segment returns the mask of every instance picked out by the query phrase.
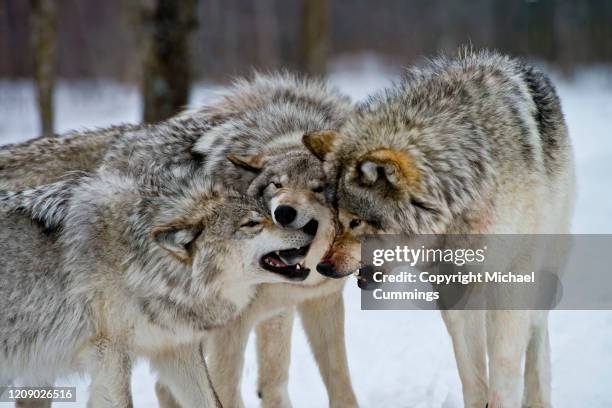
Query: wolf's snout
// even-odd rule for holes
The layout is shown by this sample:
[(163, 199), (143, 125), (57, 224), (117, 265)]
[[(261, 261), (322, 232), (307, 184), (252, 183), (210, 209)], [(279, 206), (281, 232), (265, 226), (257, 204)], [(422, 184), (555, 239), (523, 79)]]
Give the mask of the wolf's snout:
[(274, 211), (274, 218), (280, 225), (284, 227), (289, 225), (295, 220), (297, 216), (297, 212), (292, 206), (286, 205), (279, 205)]
[(313, 219), (312, 218), (302, 229), (305, 233), (311, 236), (315, 236), (317, 232), (319, 224), (317, 220)]

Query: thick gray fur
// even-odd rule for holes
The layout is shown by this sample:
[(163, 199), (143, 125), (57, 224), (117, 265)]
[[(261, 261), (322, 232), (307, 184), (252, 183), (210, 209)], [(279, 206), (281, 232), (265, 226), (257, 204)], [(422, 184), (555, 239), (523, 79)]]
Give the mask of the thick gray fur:
[[(357, 112), (335, 136), (310, 135), (304, 141), (317, 156), (323, 159), (340, 215), (342, 233), (333, 246), (330, 258), (337, 271), (345, 273), (359, 266), (356, 246), (347, 244), (368, 233), (443, 234), (530, 234), (530, 240), (537, 241), (538, 234), (569, 234), (575, 196), (575, 182), (572, 149), (558, 96), (549, 78), (539, 70), (518, 60), (495, 53), (465, 50), (456, 58), (438, 58), (421, 67), (410, 69), (399, 83), (374, 95), (357, 107)], [(466, 407), (551, 407), (550, 350), (546, 310), (446, 310), (441, 312), (452, 339)], [(525, 259), (539, 259), (537, 245), (527, 245), (520, 252), (508, 251), (508, 265), (494, 265), (505, 270), (520, 270)], [(505, 287), (499, 296), (520, 296)]]
[[(494, 53), (465, 51), (458, 59), (438, 58), (423, 67), (408, 70), (401, 82), (372, 96), (357, 107), (356, 113), (347, 124), (335, 145), (329, 167), (330, 177), (338, 180), (337, 200), (346, 210), (363, 215), (365, 219), (388, 230), (425, 233), (461, 232), (482, 221), (483, 210), (491, 207), (493, 201), (503, 198), (499, 192), (511, 184), (519, 183), (525, 188), (534, 183), (543, 183), (553, 187), (559, 179), (571, 180), (573, 176), (571, 147), (559, 99), (548, 77), (535, 68), (517, 60)], [(396, 149), (410, 154), (420, 175), (420, 190), (404, 189), (400, 192), (383, 177), (372, 185), (351, 182), (361, 177), (360, 159), (377, 147)], [(396, 199), (382, 200), (384, 196)]]
[(78, 171), (93, 172), (100, 164), (108, 147), (124, 133), (129, 130), (135, 128), (135, 125), (124, 125), (86, 131), (76, 131), (50, 138), (41, 138), (29, 140), (25, 142), (0, 146), (0, 188), (15, 190), (21, 190), (43, 184), (49, 184), (63, 177), (67, 172)]
[[(206, 107), (185, 112), (167, 121), (154, 125), (125, 126), (116, 138), (104, 136), (107, 130), (74, 136), (74, 150), (62, 142), (48, 144), (40, 141), (6, 147), (6, 155), (0, 154), (0, 185), (15, 190), (59, 180), (64, 171), (93, 170), (102, 176), (106, 174), (139, 175), (139, 183), (152, 184), (163, 187), (174, 179), (190, 180), (208, 177), (228, 189), (235, 189), (252, 197), (262, 197), (270, 213), (277, 205), (290, 204), (298, 208), (299, 214), (291, 228), (300, 228), (313, 218), (319, 220), (319, 232), (331, 224), (331, 215), (323, 190), (325, 179), (321, 164), (302, 146), (301, 137), (306, 132), (342, 126), (352, 109), (349, 99), (320, 82), (301, 79), (288, 74), (262, 75), (256, 74), (251, 79), (241, 80), (222, 94), (218, 102)], [(292, 308), (306, 297), (314, 297), (328, 293), (324, 289), (330, 285), (337, 294), (343, 286), (337, 282), (318, 283), (322, 276), (312, 273), (305, 285), (279, 285), (278, 293), (268, 289), (266, 299), (283, 299), (283, 307)], [(345, 354), (339, 353), (340, 374), (333, 373), (340, 381), (330, 381), (338, 391), (332, 391), (332, 400), (355, 400), (349, 381)], [(338, 326), (327, 336), (334, 345), (344, 351), (343, 321), (327, 314)], [(229, 154), (255, 160), (261, 167), (254, 171), (232, 164), (227, 158)], [(95, 151), (96, 159), (84, 165), (70, 156), (79, 152), (78, 144), (83, 151)], [(16, 166), (11, 154), (27, 167), (15, 177), (5, 171), (7, 160)], [(311, 259), (321, 256), (327, 247), (328, 234), (322, 234), (321, 244), (311, 246)], [(249, 327), (272, 313), (271, 308), (256, 309), (258, 317), (247, 318)], [(240, 384), (232, 378), (224, 380), (233, 395)], [(26, 161), (37, 155), (40, 166), (28, 169)], [(289, 338), (277, 338), (275, 347), (288, 347)], [(242, 347), (227, 351), (232, 355), (243, 355)], [(287, 296), (287, 288), (300, 292), (299, 296)], [(281, 381), (269, 387), (287, 388), (286, 382)], [(283, 309), (276, 305), (274, 312)], [(266, 399), (271, 394), (266, 390)], [(241, 369), (232, 367), (228, 371)]]

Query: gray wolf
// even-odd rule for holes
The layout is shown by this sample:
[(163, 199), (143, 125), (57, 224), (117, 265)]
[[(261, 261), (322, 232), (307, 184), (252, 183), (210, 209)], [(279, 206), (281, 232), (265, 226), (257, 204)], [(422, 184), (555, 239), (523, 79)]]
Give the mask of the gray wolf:
[[(356, 108), (355, 114), (340, 131), (323, 131), (304, 136), (305, 145), (323, 162), (328, 179), (336, 182), (332, 186), (341, 226), (334, 243), (318, 270), (328, 276), (342, 276), (359, 267), (358, 238), (367, 233), (446, 234), (563, 234), (569, 231), (575, 193), (572, 151), (559, 99), (549, 78), (535, 68), (517, 60), (494, 53), (465, 51), (455, 59), (439, 58), (423, 67), (410, 69), (400, 83), (373, 96)], [(466, 407), (550, 407), (550, 362), (546, 311), (500, 311), (444, 311), (443, 317), (453, 342)], [(515, 261), (528, 254), (517, 254)]]
[[(131, 406), (130, 377), (131, 365), (138, 355), (147, 357), (163, 382), (184, 407), (218, 406), (218, 400), (211, 386), (204, 359), (206, 333), (236, 317), (254, 297), (257, 283), (305, 280), (309, 272), (302, 264), (307, 245), (313, 237), (303, 231), (278, 228), (258, 200), (222, 189), (205, 179), (165, 178), (163, 186), (113, 173), (92, 176), (80, 175), (22, 192), (0, 194), (1, 251), (0, 290), (3, 312), (0, 318), (0, 384), (19, 380), (28, 384), (52, 384), (55, 378), (74, 372), (87, 372), (92, 375), (89, 406)], [(289, 258), (292, 263), (281, 266), (277, 260)]]
[[(76, 160), (64, 160), (65, 144), (57, 144), (48, 149), (33, 148), (37, 142), (7, 148), (4, 156), (0, 155), (0, 178), (7, 187), (18, 188), (38, 183), (46, 172), (54, 181), (57, 167), (73, 170), (87, 170), (95, 166), (99, 171), (144, 174), (155, 184), (163, 184), (165, 178), (179, 173), (190, 179), (205, 177), (265, 202), (274, 221), (285, 228), (300, 229), (316, 236), (306, 259), (306, 265), (314, 267), (328, 248), (334, 233), (331, 212), (325, 194), (325, 175), (318, 159), (314, 158), (302, 144), (301, 137), (306, 132), (342, 126), (352, 109), (349, 99), (319, 82), (300, 79), (287, 74), (256, 75), (250, 80), (241, 80), (222, 95), (218, 103), (185, 112), (160, 124), (127, 127), (116, 139), (95, 147), (102, 159), (83, 169)], [(289, 350), (289, 336), (294, 308), (298, 305), (303, 319), (309, 322), (305, 327), (333, 405), (355, 406), (356, 402), (350, 381), (344, 343), (343, 318), (336, 312), (342, 303), (341, 291), (343, 283), (311, 273), (307, 279), (299, 284), (259, 286), (255, 300), (230, 327), (216, 331), (219, 352), (211, 354), (211, 374), (216, 383), (222, 401), (229, 406), (241, 406), (239, 389), (243, 352), (249, 332), (253, 326), (262, 323), (258, 330), (260, 362), (259, 391), (264, 406), (277, 406), (277, 400), (288, 404), (287, 382), (289, 355), (276, 350)], [(50, 167), (32, 169), (36, 174), (25, 171), (18, 179), (3, 171), (12, 153), (27, 166), (28, 157), (42, 155), (35, 160)], [(86, 137), (74, 136), (74, 145), (82, 144), (85, 151), (94, 148), (90, 140), (98, 136), (94, 134)], [(322, 329), (326, 336), (319, 336)]]

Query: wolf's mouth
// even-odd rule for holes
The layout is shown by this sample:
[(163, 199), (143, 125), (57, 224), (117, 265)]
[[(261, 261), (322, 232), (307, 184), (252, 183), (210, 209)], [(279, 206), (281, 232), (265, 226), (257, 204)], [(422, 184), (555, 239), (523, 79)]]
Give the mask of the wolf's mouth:
[(271, 252), (263, 256), (260, 260), (261, 267), (268, 271), (279, 274), (291, 280), (302, 281), (307, 278), (310, 270), (304, 266), (304, 259), (309, 249), (310, 245), (303, 246), (305, 247), (280, 250)]

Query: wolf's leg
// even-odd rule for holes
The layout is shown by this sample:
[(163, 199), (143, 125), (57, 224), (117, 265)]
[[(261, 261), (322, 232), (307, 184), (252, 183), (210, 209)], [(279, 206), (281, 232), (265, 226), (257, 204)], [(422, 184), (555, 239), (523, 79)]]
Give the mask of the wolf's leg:
[(256, 329), (258, 368), (258, 393), (261, 399), (261, 407), (266, 408), (290, 408), (291, 404), (288, 393), (288, 382), (291, 345), (291, 337), (295, 312), (291, 309), (287, 309), (279, 314), (258, 324)]
[(98, 342), (93, 360), (93, 364), (90, 365), (91, 381), (89, 389), (89, 399), (87, 405), (88, 408), (100, 408), (104, 407), (123, 408), (132, 408), (131, 386), (130, 388), (132, 359), (127, 347), (123, 344), (118, 344), (105, 339)]
[(525, 365), (525, 388), (523, 405), (528, 408), (551, 408), (550, 388), (551, 380), (550, 355), (550, 346), (548, 330), (548, 311), (542, 311), (543, 317), (541, 321), (534, 325), (530, 340), (527, 346)]
[(211, 332), (208, 341), (210, 347), (207, 355), (213, 384), (224, 407), (235, 408), (240, 408), (244, 407), (240, 391), (242, 375), (244, 363), (244, 355), (249, 334), (253, 324), (249, 318), (244, 314), (226, 325)]
[(351, 382), (346, 350), (344, 331), (344, 305), (341, 290), (327, 296), (306, 301), (299, 306), (299, 310), (305, 331), (312, 348), (318, 366), (329, 395), (330, 407), (334, 408), (347, 407), (357, 407), (358, 405)]
[(181, 408), (168, 387), (159, 381), (157, 381), (155, 385), (155, 389), (156, 395), (158, 402), (160, 408)]
[(507, 310), (489, 310), (487, 314), (487, 339), (489, 355), (489, 408), (512, 408), (521, 406), (523, 380), (522, 371), (522, 361), (526, 351), (530, 329), (530, 317), (531, 311)]
[(487, 402), (487, 381), (486, 350), (485, 311), (443, 310), (442, 316), (452, 340), (459, 376), (462, 384), (464, 404), (465, 408), (484, 408)]
[[(160, 382), (165, 385), (170, 392), (167, 396), (171, 396), (166, 402), (170, 401), (176, 403), (185, 408), (200, 407), (222, 407), (211, 383), (201, 343), (194, 344), (178, 347), (172, 350), (167, 350), (151, 358), (151, 365), (158, 372)], [(156, 390), (164, 388), (156, 385)]]

